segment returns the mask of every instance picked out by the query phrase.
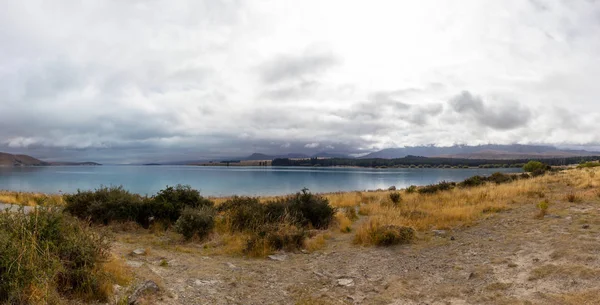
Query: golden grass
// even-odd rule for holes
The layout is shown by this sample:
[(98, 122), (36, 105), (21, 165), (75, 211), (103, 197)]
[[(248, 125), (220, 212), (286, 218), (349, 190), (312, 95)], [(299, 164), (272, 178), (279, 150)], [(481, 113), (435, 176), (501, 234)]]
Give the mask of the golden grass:
[(313, 237), (305, 240), (304, 245), (305, 249), (310, 252), (312, 252), (323, 249), (325, 247), (327, 238), (328, 239), (332, 237), (327, 233), (319, 233)]
[(21, 205), (31, 206), (42, 205), (64, 205), (64, 200), (62, 195), (56, 194), (31, 193), (29, 192), (19, 192), (0, 190), (0, 203), (14, 204)]
[(401, 191), (403, 200), (398, 206), (385, 204), (389, 192), (368, 192), (368, 200), (363, 200), (358, 211), (360, 215), (369, 216), (370, 220), (365, 222), (357, 231), (355, 241), (365, 239), (365, 234), (373, 229), (374, 224), (408, 226), (420, 231), (436, 229), (450, 229), (458, 227), (472, 225), (475, 221), (487, 217), (491, 214), (509, 209), (514, 205), (523, 204), (537, 204), (549, 191), (548, 185), (554, 183), (561, 183), (565, 185), (571, 185), (571, 192), (578, 194), (575, 202), (598, 196), (598, 190), (588, 189), (588, 185), (600, 185), (600, 175), (592, 174), (599, 169), (586, 169), (584, 170), (570, 170), (554, 174), (528, 179), (520, 180), (510, 183), (498, 185), (490, 183), (482, 186), (470, 188), (458, 188), (429, 195)]
[(335, 214), (335, 223), (341, 233), (348, 233), (352, 231), (352, 220), (349, 219), (345, 212), (339, 211)]

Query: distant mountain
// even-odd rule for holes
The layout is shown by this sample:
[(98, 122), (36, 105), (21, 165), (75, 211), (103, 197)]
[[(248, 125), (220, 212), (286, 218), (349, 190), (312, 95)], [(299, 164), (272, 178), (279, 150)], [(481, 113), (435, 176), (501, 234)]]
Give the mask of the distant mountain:
[(48, 162), (49, 164), (47, 165), (56, 166), (98, 166), (102, 165), (102, 164), (94, 162)]
[(490, 144), (475, 146), (457, 145), (448, 147), (426, 146), (422, 146), (398, 148), (390, 148), (368, 154), (360, 158), (381, 158), (385, 159), (400, 158), (410, 155), (429, 157), (445, 157), (475, 159), (508, 159), (531, 158), (549, 158), (596, 155), (600, 152), (591, 152), (583, 150), (575, 150), (559, 149), (553, 146), (535, 145), (519, 145), (521, 144), (505, 145)]
[(49, 163), (40, 160), (30, 156), (26, 155), (16, 155), (5, 153), (0, 152), (0, 166), (7, 167), (31, 166), (40, 166), (49, 165)]
[(94, 162), (48, 162), (42, 161), (36, 158), (26, 155), (19, 154), (15, 155), (7, 153), (0, 152), (0, 166), (5, 167), (35, 166), (54, 166), (67, 165), (71, 166), (76, 165), (102, 165)]
[(323, 152), (320, 152), (315, 154), (311, 156), (313, 157), (326, 158), (353, 158), (346, 154), (336, 153)]
[(291, 153), (283, 155), (268, 155), (260, 153), (254, 153), (246, 158), (242, 158), (242, 160), (273, 160), (279, 158), (297, 159), (319, 158), (349, 158), (349, 156), (344, 154), (340, 154), (323, 152), (318, 153), (313, 155), (309, 155), (298, 153)]

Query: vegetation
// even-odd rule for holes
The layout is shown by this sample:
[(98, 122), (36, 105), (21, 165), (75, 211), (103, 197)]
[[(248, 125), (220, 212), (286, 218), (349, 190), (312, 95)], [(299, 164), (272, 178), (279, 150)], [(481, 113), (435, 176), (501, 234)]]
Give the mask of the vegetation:
[(107, 301), (112, 292), (112, 284), (125, 278), (109, 272), (103, 266), (109, 262), (109, 239), (100, 231), (94, 230), (70, 216), (62, 213), (57, 209), (40, 207), (29, 214), (22, 212), (0, 212), (0, 303), (15, 304), (55, 304), (64, 298), (76, 298), (88, 301), (92, 300)]
[(143, 197), (139, 195), (130, 193), (121, 186), (101, 187), (93, 191), (78, 191), (74, 194), (66, 194), (64, 198), (66, 203), (65, 211), (82, 219), (87, 219), (94, 223), (107, 225), (112, 222), (121, 222), (134, 221), (145, 227), (149, 226), (150, 222), (161, 222), (169, 226), (179, 219), (184, 208), (212, 207), (213, 203), (209, 200), (202, 197), (197, 190), (193, 189), (189, 186), (178, 185), (174, 187), (167, 186), (166, 189), (159, 191), (154, 197)]
[(393, 192), (389, 194), (389, 197), (392, 203), (396, 205), (400, 203), (401, 199), (401, 196), (399, 192)]
[(60, 194), (46, 194), (40, 193), (22, 192), (18, 192), (4, 191), (0, 190), (0, 202), (9, 204), (13, 204), (31, 206), (48, 206), (63, 205), (64, 203), (63, 196)]
[(599, 162), (587, 161), (589, 162), (584, 162), (578, 165), (577, 168), (591, 168), (600, 166), (600, 162)]
[(523, 170), (526, 172), (536, 172), (548, 170), (550, 169), (549, 165), (547, 165), (539, 161), (529, 161), (523, 166)]
[[(448, 158), (432, 158), (416, 156), (407, 156), (403, 158), (388, 159), (370, 158), (363, 159), (361, 158), (331, 158), (327, 159), (319, 158), (298, 159), (280, 158), (272, 160), (272, 166), (346, 166), (369, 167), (393, 167), (414, 168), (418, 167), (427, 168), (457, 168), (470, 167), (493, 168), (520, 168), (531, 159), (522, 159), (502, 160), (500, 164), (498, 160), (472, 159)], [(544, 163), (551, 166), (562, 166), (572, 164), (577, 164), (588, 161), (598, 160), (599, 156), (580, 156), (579, 157), (553, 158), (544, 159)]]
[(201, 206), (203, 207), (195, 208), (185, 207), (181, 213), (181, 215), (175, 223), (175, 230), (179, 233), (183, 235), (186, 240), (189, 240), (196, 235), (200, 239), (204, 239), (210, 233), (214, 226), (215, 209), (210, 206)]

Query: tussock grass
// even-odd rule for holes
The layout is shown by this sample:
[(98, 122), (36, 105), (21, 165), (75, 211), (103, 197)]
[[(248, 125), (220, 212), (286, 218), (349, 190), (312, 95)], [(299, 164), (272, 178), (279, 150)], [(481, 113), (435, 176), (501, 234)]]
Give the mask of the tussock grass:
[(0, 303), (17, 304), (56, 304), (65, 299), (80, 299), (86, 301), (107, 301), (111, 294), (113, 283), (126, 283), (130, 278), (120, 261), (109, 254), (109, 239), (100, 231), (92, 230), (87, 223), (83, 223), (55, 208), (39, 208), (28, 214), (22, 212), (0, 212), (0, 269)]
[(34, 206), (40, 205), (45, 206), (60, 206), (64, 205), (63, 195), (57, 194), (48, 194), (28, 192), (19, 192), (0, 190), (0, 203), (13, 204), (19, 205)]

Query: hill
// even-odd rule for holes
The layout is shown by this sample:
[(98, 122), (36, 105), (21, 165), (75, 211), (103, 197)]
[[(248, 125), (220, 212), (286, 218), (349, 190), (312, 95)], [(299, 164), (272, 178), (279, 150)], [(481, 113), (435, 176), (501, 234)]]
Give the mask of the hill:
[(102, 165), (94, 162), (46, 162), (30, 156), (21, 154), (12, 154), (0, 152), (0, 167), (10, 167), (33, 166), (64, 166), (95, 165)]
[(411, 155), (417, 156), (432, 157), (462, 158), (469, 159), (495, 159), (499, 160), (508, 159), (550, 158), (556, 158), (598, 155), (598, 152), (591, 152), (583, 150), (577, 150), (559, 149), (553, 146), (537, 145), (523, 145), (519, 144), (505, 145), (488, 144), (475, 146), (457, 145), (447, 147), (429, 146), (421, 146), (397, 148), (390, 148), (371, 153), (360, 158), (367, 159), (378, 158), (387, 159), (402, 158)]
[(0, 166), (7, 167), (30, 166), (38, 166), (51, 165), (48, 163), (40, 160), (30, 156), (26, 155), (19, 155), (21, 154), (16, 155), (5, 153), (0, 152)]

